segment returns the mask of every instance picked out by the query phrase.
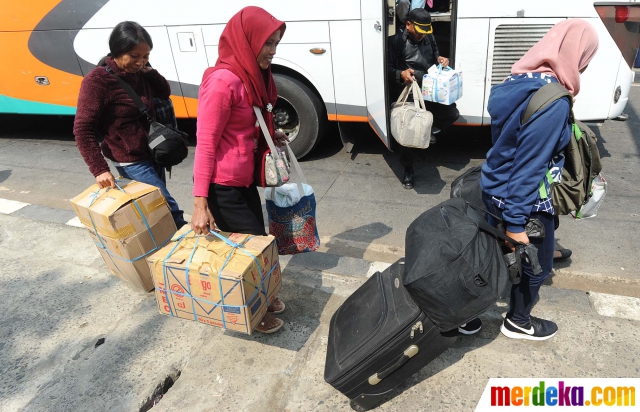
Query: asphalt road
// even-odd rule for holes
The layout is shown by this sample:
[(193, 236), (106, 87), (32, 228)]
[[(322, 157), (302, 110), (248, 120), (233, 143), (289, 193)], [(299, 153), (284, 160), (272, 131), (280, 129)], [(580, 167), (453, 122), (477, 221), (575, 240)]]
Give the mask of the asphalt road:
[[(352, 153), (346, 153), (335, 130), (328, 135), (321, 146), (304, 159), (302, 166), (308, 181), (314, 188), (318, 204), (317, 218), (324, 251), (335, 254), (392, 262), (403, 253), (405, 229), (419, 214), (449, 197), (450, 183), (467, 168), (481, 164), (490, 145), (489, 129), (461, 127), (449, 134), (440, 136), (437, 144), (416, 155), (416, 184), (414, 190), (405, 190), (400, 183), (402, 171), (397, 154), (389, 152), (367, 125), (352, 124), (347, 127), (349, 133), (359, 139)], [(560, 245), (574, 250), (573, 259), (558, 267), (577, 275), (592, 275), (604, 277), (640, 279), (640, 270), (637, 266), (640, 249), (640, 213), (637, 206), (640, 199), (640, 136), (633, 132), (640, 127), (640, 90), (634, 87), (626, 113), (630, 114), (627, 123), (608, 122), (594, 129), (598, 135), (605, 176), (609, 183), (609, 192), (597, 218), (576, 223), (569, 217), (563, 217), (557, 236)], [(75, 145), (72, 134), (73, 119), (68, 117), (23, 116), (0, 116), (0, 198), (71, 210), (70, 200), (94, 182)], [(188, 159), (174, 170), (168, 185), (170, 191), (187, 213), (192, 213), (192, 179), (193, 149)], [(180, 126), (193, 133), (194, 123), (186, 120)]]

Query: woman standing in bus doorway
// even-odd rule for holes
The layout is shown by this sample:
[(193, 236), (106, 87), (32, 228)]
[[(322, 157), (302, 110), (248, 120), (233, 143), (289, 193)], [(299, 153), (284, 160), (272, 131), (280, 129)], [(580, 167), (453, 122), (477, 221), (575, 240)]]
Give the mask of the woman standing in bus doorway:
[[(523, 272), (520, 283), (512, 286), (510, 306), (500, 330), (505, 336), (516, 339), (545, 340), (554, 336), (558, 328), (554, 322), (531, 316), (531, 311), (536, 300), (541, 286), (552, 268), (554, 251), (554, 210), (551, 198), (541, 198), (540, 183), (544, 182), (548, 194), (550, 183), (545, 177), (548, 169), (555, 177), (561, 174), (564, 163), (563, 151), (572, 137), (571, 102), (566, 98), (559, 99), (534, 114), (525, 124), (521, 125), (521, 119), (533, 94), (548, 82), (559, 82), (575, 97), (580, 90), (580, 75), (586, 68), (598, 49), (598, 35), (594, 28), (585, 20), (571, 19), (557, 24), (512, 67), (512, 74), (503, 83), (493, 87), (488, 103), (488, 110), (491, 117), (493, 148), (488, 152), (486, 161), (483, 165), (481, 181), (485, 205), (503, 219), (506, 227), (506, 234), (515, 240), (526, 244), (531, 243), (536, 247), (542, 272), (535, 276), (530, 266), (523, 262)], [(540, 221), (544, 227), (544, 237), (530, 239), (525, 231), (525, 226), (532, 218)]]
[[(274, 122), (271, 110), (275, 105), (278, 95), (271, 71), (271, 63), (286, 26), (260, 7), (246, 7), (231, 18), (221, 35), (218, 49), (219, 57), (215, 66), (205, 71), (199, 93), (197, 129), (197, 140), (194, 169), (194, 213), (192, 219), (192, 228), (196, 234), (205, 234), (214, 229), (214, 223), (223, 231), (266, 236), (261, 202), (254, 177), (256, 169), (256, 159), (261, 159), (267, 147), (265, 138), (261, 133), (253, 107), (257, 106), (261, 109), (270, 132), (281, 145), (287, 139), (283, 132), (274, 132)], [(285, 304), (277, 298), (269, 307), (257, 330), (264, 333), (273, 333), (282, 328), (284, 322), (273, 315), (284, 312)]]
[[(74, 125), (74, 133), (79, 150), (100, 188), (116, 188), (116, 182), (104, 157), (110, 159), (120, 175), (126, 178), (143, 182), (158, 187), (168, 202), (174, 220), (178, 229), (187, 223), (177, 203), (167, 190), (164, 168), (154, 162), (148, 143), (149, 123), (136, 106), (133, 100), (113, 75), (119, 76), (132, 87), (153, 114), (153, 98), (168, 99), (171, 93), (170, 86), (163, 76), (149, 65), (149, 56), (153, 45), (151, 37), (145, 29), (136, 22), (126, 21), (118, 24), (113, 30), (109, 39), (110, 53), (83, 79), (78, 100), (77, 109)], [(98, 144), (97, 137), (103, 138), (102, 145)]]

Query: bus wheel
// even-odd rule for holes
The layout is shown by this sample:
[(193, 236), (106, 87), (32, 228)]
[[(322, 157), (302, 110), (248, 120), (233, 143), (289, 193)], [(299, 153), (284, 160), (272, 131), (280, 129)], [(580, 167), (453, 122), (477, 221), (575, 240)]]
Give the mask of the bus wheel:
[(321, 141), (325, 128), (326, 118), (324, 105), (317, 95), (301, 82), (286, 75), (274, 74), (274, 78), (278, 91), (279, 97), (273, 110), (275, 121), (276, 129), (285, 133), (289, 138), (291, 148), (298, 159), (304, 157)]

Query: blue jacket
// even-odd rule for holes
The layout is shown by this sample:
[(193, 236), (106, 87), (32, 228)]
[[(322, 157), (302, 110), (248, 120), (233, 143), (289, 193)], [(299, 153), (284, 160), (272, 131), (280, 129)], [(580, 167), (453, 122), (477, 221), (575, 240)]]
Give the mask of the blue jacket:
[(544, 180), (548, 190), (549, 184), (545, 178), (547, 170), (553, 170), (557, 176), (561, 171), (561, 167), (554, 167), (552, 159), (560, 155), (571, 137), (571, 129), (570, 104), (567, 98), (559, 99), (533, 115), (527, 123), (521, 126), (521, 119), (533, 94), (549, 80), (558, 81), (554, 78), (531, 78), (524, 75), (504, 82), (492, 88), (488, 103), (488, 110), (492, 120), (491, 124), (493, 147), (489, 150), (486, 161), (483, 165), (481, 183), (484, 192), (505, 201), (502, 207), (507, 230), (514, 233), (522, 232), (535, 204), (540, 200), (539, 190), (540, 182)]

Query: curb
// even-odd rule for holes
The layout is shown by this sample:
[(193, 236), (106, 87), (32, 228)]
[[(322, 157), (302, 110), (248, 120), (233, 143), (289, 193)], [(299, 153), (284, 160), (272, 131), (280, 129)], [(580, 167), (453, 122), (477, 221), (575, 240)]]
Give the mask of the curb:
[[(322, 245), (319, 252), (282, 256), (280, 260), (283, 270), (288, 267), (294, 270), (298, 268), (316, 271), (332, 275), (360, 278), (368, 278), (376, 272), (386, 270), (392, 263), (381, 261), (376, 261), (324, 252)], [(560, 288), (640, 298), (640, 279), (634, 279), (601, 274), (585, 273), (558, 268), (551, 271), (554, 276), (545, 281), (546, 285)], [(0, 198), (0, 214), (25, 218), (79, 228), (84, 228), (73, 211), (53, 208)], [(323, 237), (321, 240), (324, 247), (330, 243), (345, 244), (351, 247), (359, 248), (372, 248), (368, 244), (339, 239)], [(376, 251), (388, 254), (394, 261), (404, 255), (404, 249), (375, 244)]]
[[(640, 280), (571, 272), (561, 269), (553, 271), (553, 278), (545, 283), (545, 291), (563, 294), (572, 293), (576, 296), (586, 293), (586, 302), (592, 310), (602, 316), (640, 321)], [(376, 272), (386, 270), (391, 264), (386, 262), (374, 261), (322, 252), (280, 256), (281, 269), (289, 272), (295, 281), (305, 283), (319, 289), (326, 289), (327, 293), (340, 295), (346, 298), (353, 290)], [(73, 211), (29, 204), (0, 198), (0, 214), (63, 225), (76, 228), (84, 228)]]
[[(282, 256), (280, 258), (283, 269), (289, 265), (336, 275), (355, 277), (369, 277), (378, 271), (382, 271), (389, 267), (390, 263), (362, 259), (321, 252)], [(38, 205), (34, 205), (17, 201), (0, 198), (0, 214), (25, 218), (33, 220), (65, 225), (84, 229), (84, 225), (80, 221), (73, 211)]]

